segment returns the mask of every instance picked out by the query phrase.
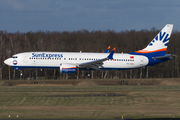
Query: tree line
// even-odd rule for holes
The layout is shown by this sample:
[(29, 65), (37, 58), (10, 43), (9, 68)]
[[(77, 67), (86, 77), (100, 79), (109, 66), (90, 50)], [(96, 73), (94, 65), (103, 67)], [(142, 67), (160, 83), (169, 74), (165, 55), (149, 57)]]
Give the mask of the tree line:
[[(10, 57), (15, 54), (23, 52), (41, 51), (64, 52), (80, 52), (78, 51), (87, 52), (105, 52), (108, 46), (116, 47), (116, 53), (127, 53), (131, 52), (145, 48), (158, 33), (160, 30), (153, 28), (150, 30), (144, 30), (138, 31), (134, 30), (117, 32), (112, 30), (100, 31), (95, 31), (81, 30), (69, 32), (67, 31), (60, 32), (56, 31), (45, 31), (29, 32), (23, 33), (21, 32), (9, 33), (5, 31), (0, 31), (0, 80), (12, 80), (25, 79), (23, 80), (32, 79), (67, 79), (86, 78), (84, 74), (85, 71), (79, 71), (79, 77), (73, 74), (69, 75), (60, 74), (59, 70), (53, 70), (49, 69), (45, 70), (33, 69), (23, 69), (23, 76), (20, 75), (20, 72), (4, 64), (4, 60)], [(180, 52), (179, 48), (180, 42), (179, 38), (180, 38), (180, 31), (173, 31), (170, 40), (166, 54), (172, 54), (175, 56), (171, 60), (157, 65), (144, 68), (130, 70), (120, 71), (93, 71), (93, 78), (99, 78), (103, 79), (118, 78), (170, 78), (179, 77), (179, 58)]]

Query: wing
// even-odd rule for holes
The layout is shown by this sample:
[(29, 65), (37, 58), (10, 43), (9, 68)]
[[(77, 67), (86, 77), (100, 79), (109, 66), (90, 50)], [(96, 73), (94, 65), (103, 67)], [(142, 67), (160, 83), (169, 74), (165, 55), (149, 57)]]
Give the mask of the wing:
[(97, 70), (101, 67), (104, 67), (102, 66), (104, 61), (106, 61), (110, 59), (113, 59), (113, 55), (116, 48), (114, 48), (110, 54), (105, 58), (94, 61), (83, 63), (79, 64), (78, 67), (81, 68), (93, 69)]

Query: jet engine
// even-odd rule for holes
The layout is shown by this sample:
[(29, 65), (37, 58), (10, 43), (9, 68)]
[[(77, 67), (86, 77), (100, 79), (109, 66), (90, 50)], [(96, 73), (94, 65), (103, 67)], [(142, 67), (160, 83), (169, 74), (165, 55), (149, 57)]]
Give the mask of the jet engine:
[(74, 65), (63, 63), (64, 64), (60, 64), (60, 73), (76, 73), (77, 69), (78, 68)]

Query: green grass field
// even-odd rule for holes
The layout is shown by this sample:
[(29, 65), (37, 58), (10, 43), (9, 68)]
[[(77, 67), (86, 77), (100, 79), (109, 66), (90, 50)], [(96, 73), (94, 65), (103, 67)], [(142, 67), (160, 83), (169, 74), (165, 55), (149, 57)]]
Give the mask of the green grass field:
[(180, 85), (153, 85), (149, 86), (145, 85), (138, 86), (126, 85), (120, 85), (116, 86), (0, 86), (0, 119), (7, 119), (10, 114), (12, 119), (18, 118), (21, 119), (78, 119), (111, 119), (124, 117), (125, 118), (135, 118), (133, 119), (142, 118), (172, 118), (174, 114), (174, 118), (180, 118), (180, 94), (179, 96), (180, 89)]
[[(180, 86), (1, 86), (0, 89), (0, 119), (7, 119), (10, 114), (12, 118), (17, 118), (17, 114), (20, 119), (63, 119), (71, 119), (69, 118), (78, 119), (78, 118), (85, 119), (108, 119), (121, 118), (122, 116), (126, 118), (172, 118), (173, 114), (176, 118), (180, 118), (180, 95), (179, 97)], [(107, 96), (102, 96), (100, 94), (107, 94)], [(108, 96), (113, 93), (115, 96)], [(99, 94), (100, 96), (95, 96), (95, 95)], [(88, 94), (90, 96), (84, 96)]]

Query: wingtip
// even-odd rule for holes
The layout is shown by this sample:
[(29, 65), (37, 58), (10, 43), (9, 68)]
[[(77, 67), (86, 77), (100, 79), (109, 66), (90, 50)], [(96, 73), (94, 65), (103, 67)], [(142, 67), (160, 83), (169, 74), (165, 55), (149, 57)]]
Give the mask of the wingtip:
[(114, 47), (112, 51), (115, 51), (116, 49), (116, 47)]
[(109, 54), (107, 58), (109, 59), (113, 59), (113, 55), (115, 50), (116, 50), (116, 47), (114, 47), (110, 54)]

